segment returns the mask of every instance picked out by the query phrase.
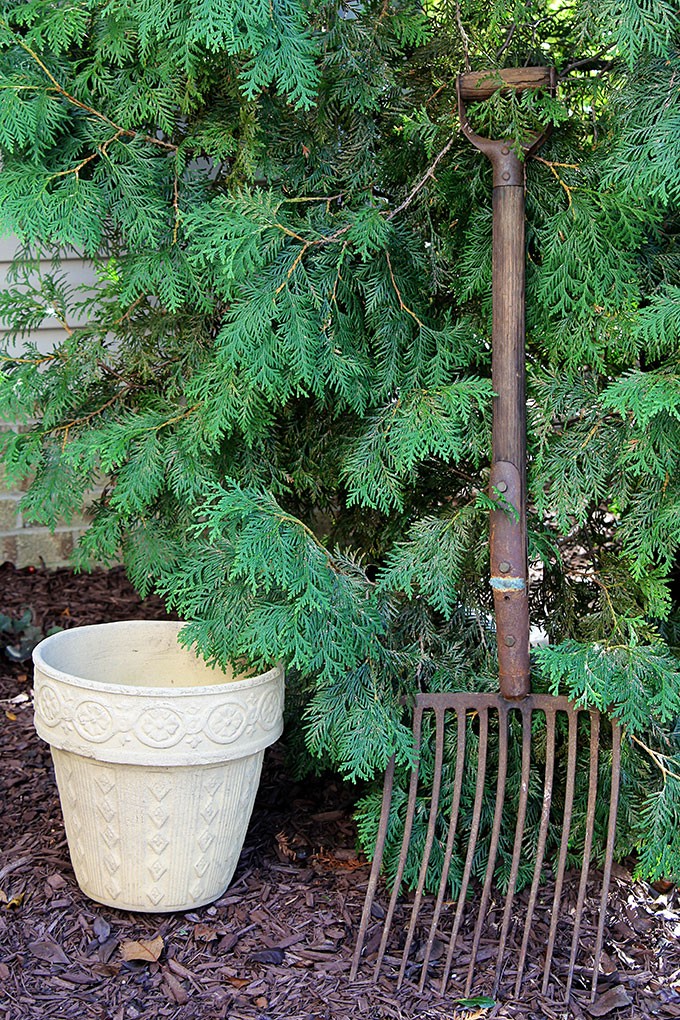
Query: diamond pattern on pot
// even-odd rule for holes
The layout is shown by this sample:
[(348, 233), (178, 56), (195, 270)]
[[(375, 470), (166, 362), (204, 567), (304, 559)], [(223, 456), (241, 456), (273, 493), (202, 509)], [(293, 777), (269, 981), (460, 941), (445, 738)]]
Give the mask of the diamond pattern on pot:
[(149, 816), (155, 825), (160, 827), (165, 823), (168, 818), (168, 813), (162, 805), (156, 804), (149, 812)]
[(62, 779), (62, 784), (63, 794), (70, 805), (76, 806), (78, 801), (77, 795), (74, 788), (74, 770), (69, 760), (63, 756), (60, 756), (60, 775)]
[(105, 891), (111, 899), (115, 901), (121, 895), (122, 889), (120, 883), (113, 879), (111, 879), (105, 883), (104, 887)]
[(203, 895), (203, 884), (200, 880), (195, 882), (190, 885), (188, 890), (190, 895), (193, 900), (198, 902), (202, 899)]
[(169, 840), (158, 831), (152, 838), (148, 840), (148, 846), (158, 855), (162, 854), (169, 844)]
[(117, 831), (115, 830), (109, 825), (100, 833), (103, 840), (109, 848), (113, 848), (120, 843), (120, 837)]
[(151, 781), (148, 786), (149, 791), (155, 800), (160, 801), (165, 799), (173, 786), (172, 782), (166, 777), (161, 777)]
[(162, 862), (161, 860), (155, 860), (148, 868), (149, 871), (153, 878), (157, 881), (165, 874), (167, 873), (168, 869)]
[(115, 778), (105, 769), (101, 769), (95, 779), (95, 783), (103, 795), (106, 796), (116, 787)]
[(239, 799), (239, 811), (242, 812), (250, 808), (254, 793), (254, 782), (260, 771), (263, 758), (263, 752), (252, 756), (243, 766), (243, 770), (241, 792)]
[(96, 806), (98, 812), (106, 822), (110, 822), (115, 818), (116, 812), (114, 808), (109, 801), (104, 800), (98, 802)]
[(112, 875), (120, 869), (121, 865), (120, 860), (115, 857), (111, 854), (105, 854), (103, 857), (103, 861), (108, 871)]
[(200, 848), (204, 853), (214, 842), (216, 837), (211, 833), (205, 830), (199, 837), (197, 841)]
[(203, 786), (207, 793), (214, 797), (218, 791), (223, 787), (223, 778), (219, 775), (209, 775), (208, 779), (204, 780)]
[(160, 882), (161, 878), (168, 873), (168, 863), (164, 855), (170, 843), (167, 833), (170, 814), (164, 802), (171, 790), (173, 784), (169, 778), (161, 775), (150, 779), (146, 785), (147, 817), (151, 826), (159, 830), (147, 840), (147, 850), (146, 867), (155, 884), (147, 893), (150, 902), (156, 906), (165, 895), (165, 890)]
[(209, 826), (212, 823), (219, 813), (219, 810), (212, 804), (207, 804), (200, 813), (201, 816)]
[(210, 860), (203, 856), (199, 860), (195, 862), (194, 869), (201, 879), (207, 871), (211, 864)]
[(75, 771), (70, 762), (64, 755), (59, 755), (55, 762), (60, 780), (60, 794), (69, 805), (68, 820), (69, 824), (68, 839), (69, 849), (74, 867), (78, 876), (83, 876), (85, 881), (89, 876), (89, 871), (87, 867), (87, 856), (83, 840), (83, 822), (79, 808), (79, 800), (76, 788), (76, 778)]

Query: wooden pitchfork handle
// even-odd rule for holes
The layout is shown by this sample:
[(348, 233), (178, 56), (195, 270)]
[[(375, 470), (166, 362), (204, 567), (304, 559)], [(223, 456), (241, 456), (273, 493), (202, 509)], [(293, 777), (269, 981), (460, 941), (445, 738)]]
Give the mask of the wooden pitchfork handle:
[[(492, 385), (494, 390), (492, 428), (492, 459), (489, 494), (499, 508), (490, 512), (490, 557), (498, 649), (500, 694), (507, 699), (519, 700), (531, 693), (530, 681), (526, 490), (525, 297), (525, 185), (524, 164), (509, 141), (488, 139), (473, 133), (466, 118), (465, 99), (487, 99), (497, 90), (535, 88), (554, 90), (556, 78), (554, 68), (521, 68), (465, 74), (457, 79), (458, 106), (462, 133), (490, 159), (493, 169), (492, 328)], [(524, 147), (525, 156), (538, 147), (546, 136), (544, 131)]]

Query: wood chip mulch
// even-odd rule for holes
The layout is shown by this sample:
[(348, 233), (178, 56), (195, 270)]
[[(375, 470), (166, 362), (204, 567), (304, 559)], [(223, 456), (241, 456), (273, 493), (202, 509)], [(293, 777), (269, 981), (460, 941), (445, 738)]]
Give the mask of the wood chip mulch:
[[(617, 866), (606, 934), (604, 968), (594, 1005), (589, 1003), (587, 974), (576, 974), (574, 999), (569, 1009), (541, 996), (531, 972), (522, 998), (484, 1007), (457, 1003), (455, 990), (444, 999), (437, 993), (435, 975), (422, 996), (408, 980), (397, 993), (389, 967), (377, 985), (371, 984), (369, 959), (358, 981), (350, 985), (348, 974), (368, 877), (368, 865), (356, 849), (352, 807), (357, 791), (331, 776), (294, 783), (286, 774), (282, 747), (269, 750), (254, 815), (233, 884), (218, 902), (193, 912), (166, 915), (132, 914), (103, 907), (87, 899), (77, 887), (69, 860), (49, 751), (32, 730), (31, 663), (11, 662), (0, 655), (0, 1020), (130, 1020), (162, 1018), (189, 1020), (470, 1020), (485, 1017), (523, 1018), (680, 1017), (680, 893), (670, 884), (655, 889), (633, 880), (626, 868)], [(17, 618), (30, 605), (37, 627), (72, 626), (121, 619), (165, 617), (163, 604), (155, 597), (141, 602), (118, 569), (79, 577), (68, 571), (22, 570), (0, 565), (0, 612)], [(544, 946), (538, 924), (528, 955), (537, 970)], [(379, 903), (369, 944), (380, 930)]]

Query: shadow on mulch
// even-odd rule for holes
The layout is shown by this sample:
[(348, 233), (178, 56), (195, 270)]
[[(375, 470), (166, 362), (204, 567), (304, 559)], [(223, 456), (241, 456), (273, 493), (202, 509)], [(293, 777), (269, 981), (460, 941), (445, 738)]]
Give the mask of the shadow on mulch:
[[(193, 912), (166, 915), (132, 914), (97, 905), (80, 893), (70, 864), (49, 752), (33, 731), (30, 665), (0, 661), (0, 725), (2, 732), (0, 851), (0, 1020), (34, 1020), (60, 1017), (75, 1020), (132, 1020), (161, 1017), (182, 1020), (383, 1020), (472, 1020), (484, 1017), (524, 1018), (680, 1016), (680, 916), (677, 890), (670, 888), (661, 893), (632, 880), (624, 868), (617, 868), (606, 936), (605, 969), (594, 1008), (579, 989), (570, 1011), (541, 997), (535, 981), (528, 981), (522, 1001), (508, 1001), (491, 1009), (463, 1008), (437, 994), (435, 976), (422, 997), (409, 982), (397, 993), (390, 974), (374, 987), (368, 960), (360, 980), (350, 986), (348, 972), (368, 877), (368, 865), (357, 854), (351, 812), (355, 791), (331, 776), (296, 784), (287, 777), (280, 746), (269, 750), (256, 807), (233, 884), (218, 902)], [(160, 599), (139, 600), (119, 569), (76, 577), (69, 571), (17, 571), (7, 563), (0, 567), (0, 613), (17, 616), (30, 605), (36, 625), (43, 629), (135, 618), (162, 618), (166, 615)], [(155, 940), (157, 961), (126, 960), (122, 951), (126, 942)], [(538, 927), (532, 957), (539, 961), (543, 945)]]

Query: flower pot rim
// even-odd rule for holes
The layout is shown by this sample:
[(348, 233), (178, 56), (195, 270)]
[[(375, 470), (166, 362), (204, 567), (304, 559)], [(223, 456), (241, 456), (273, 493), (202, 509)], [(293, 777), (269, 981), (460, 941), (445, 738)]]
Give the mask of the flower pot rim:
[[(261, 685), (283, 672), (283, 664), (279, 663), (262, 673), (213, 684), (186, 686), (134, 686), (123, 683), (114, 683), (94, 680), (61, 670), (45, 660), (44, 650), (76, 633), (106, 629), (137, 627), (142, 628), (175, 626), (178, 634), (187, 621), (161, 620), (128, 620), (88, 625), (62, 630), (43, 639), (35, 648), (32, 655), (34, 667), (40, 669), (45, 676), (62, 683), (94, 691), (119, 694), (132, 697), (199, 697), (203, 693), (217, 696), (237, 690), (241, 691)], [(206, 663), (206, 669), (213, 668)]]

